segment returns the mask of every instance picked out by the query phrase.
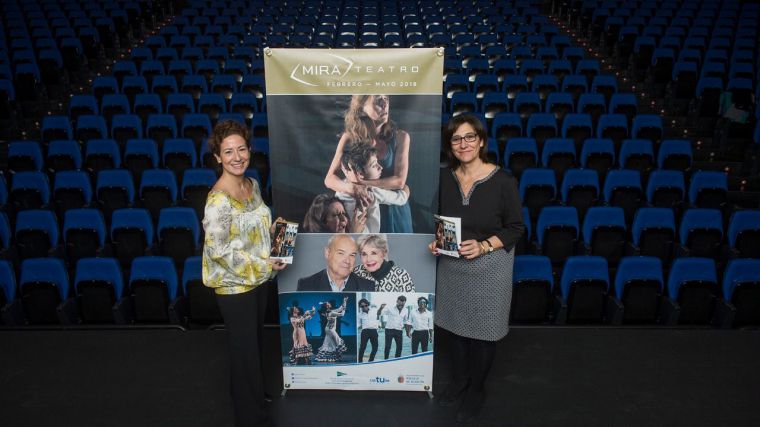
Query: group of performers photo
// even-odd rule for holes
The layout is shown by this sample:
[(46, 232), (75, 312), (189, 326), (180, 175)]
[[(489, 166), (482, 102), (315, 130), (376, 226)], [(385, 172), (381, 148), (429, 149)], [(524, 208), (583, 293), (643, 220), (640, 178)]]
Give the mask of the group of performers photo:
[(432, 351), (433, 327), (432, 296), (428, 294), (410, 293), (403, 294), (370, 292), (360, 293), (335, 293), (309, 292), (309, 293), (281, 294), (282, 310), (285, 317), (281, 316), (283, 345), (290, 345), (290, 349), (283, 346), (283, 364), (287, 366), (321, 364), (350, 364), (392, 359)]

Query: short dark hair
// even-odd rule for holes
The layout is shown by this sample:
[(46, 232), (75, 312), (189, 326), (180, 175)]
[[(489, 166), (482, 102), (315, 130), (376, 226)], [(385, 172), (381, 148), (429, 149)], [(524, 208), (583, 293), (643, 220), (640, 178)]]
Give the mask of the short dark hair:
[(418, 304), (423, 301), (426, 303), (424, 304), (428, 304), (428, 299), (423, 296), (422, 296), (417, 299)]
[(481, 140), (483, 145), (479, 151), (479, 157), (483, 162), (488, 162), (487, 151), (488, 134), (486, 128), (479, 118), (471, 114), (461, 114), (451, 118), (444, 132), (442, 144), (444, 152), (448, 158), (451, 169), (455, 169), (459, 166), (460, 162), (454, 155), (451, 143), (451, 138), (459, 127), (466, 123), (471, 125)]
[(377, 154), (377, 149), (366, 142), (360, 141), (348, 141), (344, 147), (341, 159), (343, 166), (365, 175), (366, 173), (366, 166), (370, 157)]
[(358, 301), (358, 305), (361, 306), (364, 302), (368, 307), (370, 304), (368, 300), (364, 298), (363, 298)]
[(402, 300), (400, 301), (406, 302), (407, 299), (406, 298), (404, 295), (400, 295), (397, 299), (398, 300)]

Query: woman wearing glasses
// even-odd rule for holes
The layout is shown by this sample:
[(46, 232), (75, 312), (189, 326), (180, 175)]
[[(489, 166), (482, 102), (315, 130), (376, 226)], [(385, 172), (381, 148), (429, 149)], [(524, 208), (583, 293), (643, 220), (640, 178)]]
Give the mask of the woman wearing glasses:
[[(366, 206), (372, 203), (373, 199), (367, 188), (374, 187), (390, 190), (400, 190), (405, 189), (409, 166), (409, 158), (410, 136), (406, 131), (399, 129), (389, 116), (390, 98), (386, 95), (353, 95), (344, 119), (344, 131), (339, 140), (334, 157), (324, 180), (325, 186), (332, 190), (351, 195)], [(379, 179), (360, 179), (353, 171), (342, 166), (342, 157), (345, 146), (350, 142), (371, 141), (372, 146), (376, 149), (377, 161), (382, 168), (382, 173)], [(409, 201), (401, 205), (380, 204), (380, 232), (389, 233), (412, 233), (412, 219)], [(345, 176), (345, 180), (338, 175), (339, 171)]]
[(316, 196), (306, 214), (303, 223), (303, 231), (310, 233), (359, 233), (365, 228), (366, 220), (366, 212), (358, 209), (354, 211), (354, 216), (350, 222), (346, 211), (345, 206), (341, 200), (334, 195), (325, 193)]
[[(476, 416), (484, 398), (484, 384), (494, 358), (497, 342), (507, 335), (512, 286), (512, 272), (515, 245), (524, 231), (519, 195), (515, 179), (496, 165), (487, 162), (487, 133), (481, 121), (472, 115), (460, 115), (451, 119), (445, 133), (444, 150), (449, 159), (449, 167), (441, 171), (439, 210), (442, 215), (462, 218), (462, 241), (459, 252), (460, 258), (444, 256), (439, 260), (437, 274), (437, 310), (435, 324), (450, 333), (453, 374), (445, 391), (440, 395), (439, 404), (443, 406), (458, 405), (457, 422), (464, 422)], [(428, 246), (431, 253), (438, 255), (434, 241)]]

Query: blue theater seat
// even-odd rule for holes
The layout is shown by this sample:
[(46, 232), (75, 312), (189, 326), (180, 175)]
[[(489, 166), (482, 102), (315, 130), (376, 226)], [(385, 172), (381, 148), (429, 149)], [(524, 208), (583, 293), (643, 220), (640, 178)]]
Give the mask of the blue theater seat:
[(164, 143), (162, 153), (162, 162), (163, 166), (173, 171), (178, 182), (181, 182), (182, 175), (185, 170), (196, 166), (197, 162), (197, 157), (194, 144), (192, 140), (185, 138), (167, 139)]
[(13, 212), (29, 209), (38, 209), (48, 207), (50, 200), (50, 187), (47, 177), (44, 173), (37, 171), (30, 171), (26, 172), (17, 172), (12, 177), (8, 200)]
[(668, 278), (668, 291), (671, 304), (677, 307), (677, 318), (679, 324), (709, 324), (713, 319), (718, 292), (718, 283), (714, 260), (705, 258), (688, 257), (690, 258), (677, 258), (673, 263)]
[(77, 140), (86, 142), (92, 139), (101, 139), (108, 138), (108, 132), (105, 119), (99, 115), (80, 115), (77, 121), (76, 130), (76, 138)]
[(504, 144), (511, 138), (521, 137), (523, 133), (523, 128), (522, 121), (518, 113), (498, 113), (493, 119), (491, 133), (492, 137), (496, 138), (500, 143)]
[(710, 258), (719, 261), (722, 253), (723, 229), (723, 221), (721, 212), (715, 209), (707, 209), (693, 208), (685, 211), (679, 225), (679, 233), (681, 249), (687, 256)]
[(72, 96), (69, 100), (69, 116), (74, 123), (80, 115), (87, 114), (97, 114), (100, 110), (98, 106), (98, 101), (94, 95), (78, 94)]
[(64, 243), (68, 262), (73, 265), (81, 258), (98, 256), (105, 246), (106, 240), (106, 228), (104, 219), (102, 214), (99, 209), (85, 208), (80, 209), (70, 209), (65, 212), (62, 233)]
[(172, 206), (176, 203), (177, 197), (177, 186), (175, 177), (173, 172), (167, 169), (146, 169), (142, 175), (139, 190), (140, 198), (142, 206), (150, 212), (154, 222), (159, 218), (159, 212), (164, 208)]
[(542, 108), (541, 100), (538, 93), (534, 92), (521, 92), (516, 94), (513, 103), (513, 111), (519, 114), (523, 120), (525, 120), (534, 113), (540, 113)]
[(158, 221), (157, 233), (160, 250), (162, 254), (173, 259), (177, 267), (181, 267), (187, 257), (195, 255), (198, 249), (198, 244), (200, 240), (200, 229), (199, 222), (194, 209), (183, 207), (170, 207), (162, 209)]
[(126, 208), (114, 210), (111, 220), (110, 233), (111, 241), (113, 245), (114, 254), (124, 268), (128, 268), (135, 257), (144, 256), (149, 248), (153, 243), (154, 230), (152, 221), (149, 212), (145, 209), (134, 209)]
[(519, 180), (523, 171), (527, 168), (536, 167), (538, 164), (538, 150), (536, 142), (533, 138), (512, 138), (507, 141), (504, 153), (504, 157), (505, 167)]
[(217, 303), (216, 296), (213, 289), (206, 286), (202, 283), (201, 264), (202, 261), (201, 256), (191, 256), (186, 259), (182, 271), (182, 287), (184, 295), (187, 297), (187, 311), (190, 322), (195, 323), (222, 323), (223, 319)]
[(198, 218), (202, 219), (204, 215), (206, 196), (215, 183), (217, 178), (213, 170), (206, 168), (201, 168), (197, 169), (189, 169), (185, 170), (182, 182), (182, 197), (185, 206), (193, 208), (196, 212)]
[(632, 242), (637, 254), (645, 256), (653, 256), (659, 258), (666, 267), (670, 262), (673, 256), (676, 231), (674, 215), (672, 210), (664, 208), (640, 208), (636, 212), (632, 227)]
[(169, 304), (176, 299), (178, 288), (178, 282), (176, 270), (170, 257), (150, 256), (134, 258), (131, 268), (129, 284), (129, 289), (133, 297), (134, 307), (134, 321), (140, 323), (167, 323), (170, 319)]
[(103, 170), (120, 168), (121, 164), (121, 157), (118, 145), (113, 139), (91, 139), (86, 143), (85, 150), (85, 168), (92, 173), (96, 174)]
[(753, 326), (760, 324), (760, 260), (752, 259), (737, 259), (729, 262), (726, 268), (722, 283), (722, 293), (724, 301), (730, 311), (729, 323), (736, 327)]
[(633, 119), (636, 115), (638, 110), (638, 102), (636, 96), (632, 93), (616, 93), (611, 96), (609, 103), (608, 113), (615, 114), (623, 114), (628, 118), (629, 128), (632, 123)]
[(627, 229), (623, 210), (618, 207), (606, 207), (599, 206), (589, 208), (583, 221), (583, 240), (588, 254), (606, 258), (609, 265), (613, 267), (616, 266), (625, 253), (627, 236)]
[(13, 266), (10, 261), (4, 259), (0, 261), (0, 312), (2, 312), (2, 318), (0, 322), (5, 325), (13, 325), (23, 323), (23, 312), (20, 303), (16, 298), (16, 278)]
[(550, 138), (545, 141), (541, 155), (541, 164), (545, 167), (553, 169), (557, 176), (558, 181), (562, 181), (565, 171), (576, 166), (576, 152), (574, 143), (571, 139), (563, 138)]
[(565, 116), (562, 125), (562, 138), (569, 138), (573, 140), (577, 151), (581, 150), (585, 141), (593, 136), (593, 130), (594, 128), (591, 115), (586, 113), (570, 113)]
[(62, 218), (65, 211), (69, 209), (82, 208), (90, 204), (92, 200), (92, 186), (90, 180), (89, 174), (83, 171), (63, 171), (55, 174), (53, 190), (53, 201), (58, 217)]
[(510, 321), (518, 323), (539, 323), (548, 321), (552, 305), (553, 278), (551, 262), (546, 256), (521, 255), (515, 257), (512, 285), (513, 289), (512, 307), (510, 313)]
[(538, 251), (549, 258), (552, 264), (559, 266), (570, 256), (576, 255), (580, 228), (577, 213), (574, 207), (556, 206), (545, 206), (541, 210), (538, 216), (536, 232), (538, 247)]
[(601, 114), (599, 118), (596, 130), (596, 135), (600, 138), (612, 139), (616, 147), (619, 147), (624, 139), (628, 138), (629, 134), (627, 117), (623, 114)]
[(563, 269), (560, 283), (561, 299), (566, 303), (567, 323), (600, 323), (605, 320), (605, 313), (609, 283), (609, 272), (607, 263), (604, 258), (596, 256), (574, 256), (567, 259)]
[(685, 191), (684, 177), (682, 171), (672, 170), (655, 170), (649, 175), (646, 190), (647, 201), (652, 207), (672, 208), (675, 212), (679, 212), (684, 199)]
[(129, 114), (131, 111), (130, 102), (126, 95), (122, 94), (105, 94), (100, 103), (100, 114), (105, 120), (107, 125), (113, 124), (112, 123), (113, 116), (119, 114)]
[(211, 122), (208, 115), (199, 113), (197, 114), (186, 114), (182, 120), (182, 136), (185, 138), (190, 138), (198, 148), (204, 139), (211, 135), (212, 127)]
[(626, 216), (626, 222), (630, 225), (637, 208), (640, 206), (643, 194), (640, 175), (638, 171), (628, 170), (610, 170), (605, 179), (603, 193), (605, 202), (611, 206), (617, 206), (623, 208)]
[(664, 135), (664, 131), (661, 117), (659, 115), (649, 114), (639, 114), (634, 117), (631, 132), (632, 137), (638, 139), (648, 139), (652, 141), (657, 145)]
[(527, 207), (530, 213), (531, 221), (535, 221), (542, 207), (549, 205), (557, 197), (557, 187), (555, 174), (552, 169), (538, 168), (528, 168), (524, 170), (519, 182), (520, 197), (523, 202), (523, 206)]
[(646, 176), (652, 168), (654, 164), (654, 151), (652, 141), (645, 139), (627, 139), (622, 141), (619, 153), (619, 163), (621, 168), (626, 169), (637, 170), (642, 176)]
[(8, 144), (7, 162), (8, 170), (12, 173), (28, 171), (38, 171), (42, 170), (43, 164), (42, 150), (38, 141), (13, 141)]
[(679, 140), (669, 139), (661, 141), (658, 153), (657, 160), (658, 168), (662, 169), (677, 170), (682, 172), (686, 172), (691, 168), (692, 160), (692, 148), (690, 140)]
[(131, 175), (128, 170), (120, 169), (113, 169), (111, 170), (102, 170), (97, 174), (96, 187), (96, 195), (100, 208), (103, 212), (105, 217), (109, 219), (113, 210), (129, 207), (134, 203), (134, 183)]
[(47, 156), (44, 163), (46, 168), (53, 173), (70, 170), (77, 170), (82, 168), (82, 155), (80, 147), (76, 141), (70, 140), (54, 140), (49, 143), (47, 152)]
[(69, 294), (69, 286), (68, 275), (63, 261), (57, 258), (31, 258), (23, 261), (21, 267), (21, 274), (19, 282), (19, 292), (22, 301), (26, 320), (31, 324), (53, 324), (61, 322), (58, 312), (59, 305), (67, 299)]
[(473, 113), (477, 111), (478, 103), (476, 95), (474, 92), (454, 92), (450, 100), (450, 105), (449, 112), (454, 116), (466, 113)]
[(659, 318), (660, 303), (664, 288), (664, 284), (661, 261), (655, 257), (637, 256), (623, 257), (618, 266), (615, 277), (615, 292), (624, 307), (623, 322), (627, 324), (648, 323), (656, 323)]
[(73, 139), (73, 131), (68, 117), (64, 116), (44, 116), (42, 122), (40, 130), (41, 134), (41, 139), (43, 143), (48, 143), (53, 140), (62, 139), (70, 140)]
[[(177, 126), (175, 118), (172, 114), (154, 114), (148, 116), (145, 135), (147, 138), (152, 139), (161, 147), (164, 140), (177, 137)], [(170, 107), (169, 105), (170, 99), (167, 102), (167, 110), (168, 112)]]
[(760, 211), (756, 210), (741, 210), (733, 213), (730, 219), (728, 227), (728, 241), (730, 249), (735, 257), (760, 259)]
[(543, 147), (543, 142), (547, 139), (556, 137), (558, 136), (558, 132), (556, 120), (553, 114), (547, 113), (534, 113), (529, 116), (527, 121), (526, 130), (527, 136), (536, 139), (539, 148)]
[(728, 193), (727, 177), (724, 172), (710, 171), (697, 171), (692, 175), (689, 187), (689, 201), (692, 206), (703, 208), (724, 209), (728, 199), (727, 193)]
[(115, 258), (82, 258), (76, 264), (76, 272), (74, 282), (74, 289), (78, 298), (79, 307), (82, 321), (89, 324), (106, 323), (115, 323), (114, 309), (124, 293), (124, 287), (121, 268)]
[(152, 93), (148, 94), (138, 94), (135, 98), (133, 112), (140, 118), (140, 132), (142, 132), (142, 124), (147, 122), (148, 116), (152, 114), (159, 114), (163, 112), (162, 99), (158, 92), (156, 92), (156, 86), (161, 84), (161, 78), (168, 78), (170, 82), (174, 82), (173, 78), (169, 76), (156, 76), (153, 81), (152, 86)]

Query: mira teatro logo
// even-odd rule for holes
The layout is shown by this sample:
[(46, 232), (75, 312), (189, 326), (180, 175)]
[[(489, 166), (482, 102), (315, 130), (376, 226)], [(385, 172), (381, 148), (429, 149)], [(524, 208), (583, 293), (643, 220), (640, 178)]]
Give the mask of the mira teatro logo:
[(420, 73), (420, 65), (392, 65), (388, 64), (379, 66), (365, 65), (357, 65), (353, 60), (337, 54), (328, 53), (327, 55), (331, 60), (315, 63), (299, 63), (292, 69), (289, 78), (301, 84), (313, 87), (319, 86), (320, 79), (329, 78), (340, 80), (344, 80), (349, 73), (354, 74), (368, 74), (387, 77), (390, 75)]

